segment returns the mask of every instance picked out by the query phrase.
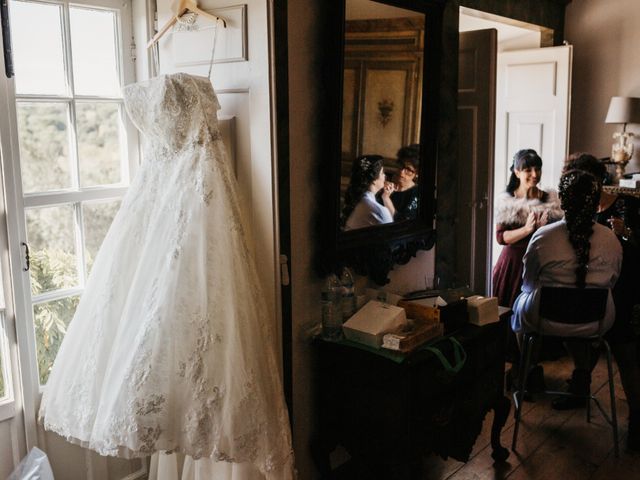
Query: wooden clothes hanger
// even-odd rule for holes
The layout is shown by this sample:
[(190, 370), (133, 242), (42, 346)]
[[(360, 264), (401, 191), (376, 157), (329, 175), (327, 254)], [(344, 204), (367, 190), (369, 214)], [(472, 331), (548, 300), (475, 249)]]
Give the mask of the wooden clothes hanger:
[(147, 48), (149, 48), (156, 44), (162, 36), (176, 23), (181, 16), (188, 12), (191, 12), (217, 22), (218, 20), (222, 21), (224, 28), (226, 28), (226, 21), (222, 18), (209, 13), (199, 8), (196, 0), (180, 0), (175, 14), (152, 38), (147, 44)]

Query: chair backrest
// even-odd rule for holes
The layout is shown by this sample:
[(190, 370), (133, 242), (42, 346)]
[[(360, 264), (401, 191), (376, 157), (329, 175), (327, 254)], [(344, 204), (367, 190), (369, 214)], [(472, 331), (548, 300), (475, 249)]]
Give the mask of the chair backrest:
[(579, 324), (597, 322), (602, 320), (605, 315), (608, 296), (608, 289), (598, 288), (542, 287), (539, 310), (539, 315), (544, 318), (555, 322), (569, 324)]

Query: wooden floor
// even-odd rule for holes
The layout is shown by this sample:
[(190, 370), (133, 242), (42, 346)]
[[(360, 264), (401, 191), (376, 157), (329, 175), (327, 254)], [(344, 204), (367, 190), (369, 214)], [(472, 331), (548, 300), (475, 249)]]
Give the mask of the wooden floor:
[[(540, 397), (525, 403), (518, 441), (518, 453), (511, 452), (506, 463), (495, 465), (492, 459), (489, 437), (492, 414), (488, 415), (469, 461), (464, 463), (450, 459), (446, 461), (432, 455), (425, 459), (424, 479), (435, 480), (487, 480), (492, 479), (569, 480), (640, 479), (640, 454), (626, 451), (627, 420), (628, 410), (619, 378), (616, 374), (616, 391), (620, 440), (620, 458), (615, 459), (611, 429), (594, 405), (591, 422), (587, 424), (585, 409), (563, 412), (556, 411), (551, 408), (551, 398)], [(571, 376), (572, 364), (567, 358), (543, 363), (547, 388), (559, 390), (566, 390), (566, 379)], [(607, 411), (609, 411), (609, 397), (605, 362), (602, 358), (593, 374), (592, 389)], [(510, 448), (513, 431), (513, 409), (502, 432), (502, 445)]]

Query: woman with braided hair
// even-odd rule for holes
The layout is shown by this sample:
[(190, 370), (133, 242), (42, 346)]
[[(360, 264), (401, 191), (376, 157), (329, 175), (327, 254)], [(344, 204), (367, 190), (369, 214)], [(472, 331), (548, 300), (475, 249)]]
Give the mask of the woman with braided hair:
[[(638, 337), (633, 326), (633, 313), (635, 305), (640, 303), (640, 283), (637, 278), (640, 267), (640, 199), (627, 195), (603, 191), (600, 196), (595, 221), (612, 229), (622, 247), (623, 255), (621, 272), (612, 292), (615, 305), (615, 322), (605, 337), (609, 343), (618, 368), (629, 409), (627, 445), (630, 450), (640, 451), (640, 365), (638, 359)], [(605, 165), (592, 155), (585, 153), (574, 153), (568, 157), (564, 168), (568, 170), (575, 169), (591, 174), (603, 184), (608, 174)], [(583, 399), (575, 397), (561, 397), (553, 401), (553, 408), (561, 410), (584, 407), (586, 403)], [(573, 381), (569, 384), (570, 392), (574, 389)], [(595, 366), (592, 362), (591, 369)]]
[(598, 334), (599, 322), (583, 324), (560, 324), (538, 316), (541, 287), (605, 288), (609, 290), (605, 316), (601, 327), (606, 331), (613, 325), (615, 311), (611, 291), (620, 273), (622, 257), (622, 249), (613, 232), (605, 226), (595, 223), (593, 219), (600, 198), (601, 185), (596, 178), (586, 172), (571, 170), (561, 177), (559, 188), (562, 209), (565, 213), (564, 220), (539, 228), (531, 239), (523, 259), (524, 265), (522, 291), (514, 303), (511, 325), (514, 332), (518, 334), (533, 329), (546, 335), (576, 336)]
[[(602, 185), (592, 174), (577, 170), (571, 170), (562, 175), (559, 186), (559, 195), (565, 216), (563, 220), (538, 229), (531, 239), (523, 259), (524, 265), (522, 291), (514, 303), (511, 325), (519, 340), (525, 331), (535, 331), (541, 334), (568, 337), (588, 336), (606, 332), (614, 323), (615, 309), (611, 291), (620, 273), (622, 260), (622, 249), (615, 235), (609, 228), (594, 222)], [(538, 314), (542, 287), (589, 288), (608, 289), (608, 294), (604, 320), (587, 323), (575, 324), (557, 323)], [(567, 340), (565, 344), (573, 358), (575, 367), (570, 384), (571, 393), (588, 395), (590, 383), (590, 365), (588, 348), (585, 343)]]

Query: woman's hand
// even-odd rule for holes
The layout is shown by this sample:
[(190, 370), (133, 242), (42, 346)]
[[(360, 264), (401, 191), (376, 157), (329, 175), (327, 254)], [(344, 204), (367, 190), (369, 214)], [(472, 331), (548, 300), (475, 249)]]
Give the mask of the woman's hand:
[(385, 182), (382, 192), (382, 196), (388, 198), (389, 198), (391, 194), (395, 191), (396, 188), (394, 183), (392, 182)]
[(536, 228), (539, 228), (543, 226), (547, 225), (549, 217), (548, 211), (546, 210), (543, 212), (538, 214), (537, 220), (536, 223)]
[(395, 184), (392, 182), (385, 182), (384, 186), (381, 193), (381, 199), (384, 205), (390, 212), (392, 217), (395, 216), (396, 210), (394, 205), (390, 197), (395, 190)]
[(537, 217), (535, 213), (531, 212), (528, 216), (525, 224), (521, 227), (511, 230), (504, 230), (502, 233), (502, 237), (504, 244), (509, 245), (513, 244), (529, 236), (536, 230), (537, 226)]
[(530, 212), (527, 218), (526, 222), (524, 226), (525, 229), (528, 234), (533, 233), (536, 229), (537, 221), (537, 217), (535, 213), (534, 212)]

